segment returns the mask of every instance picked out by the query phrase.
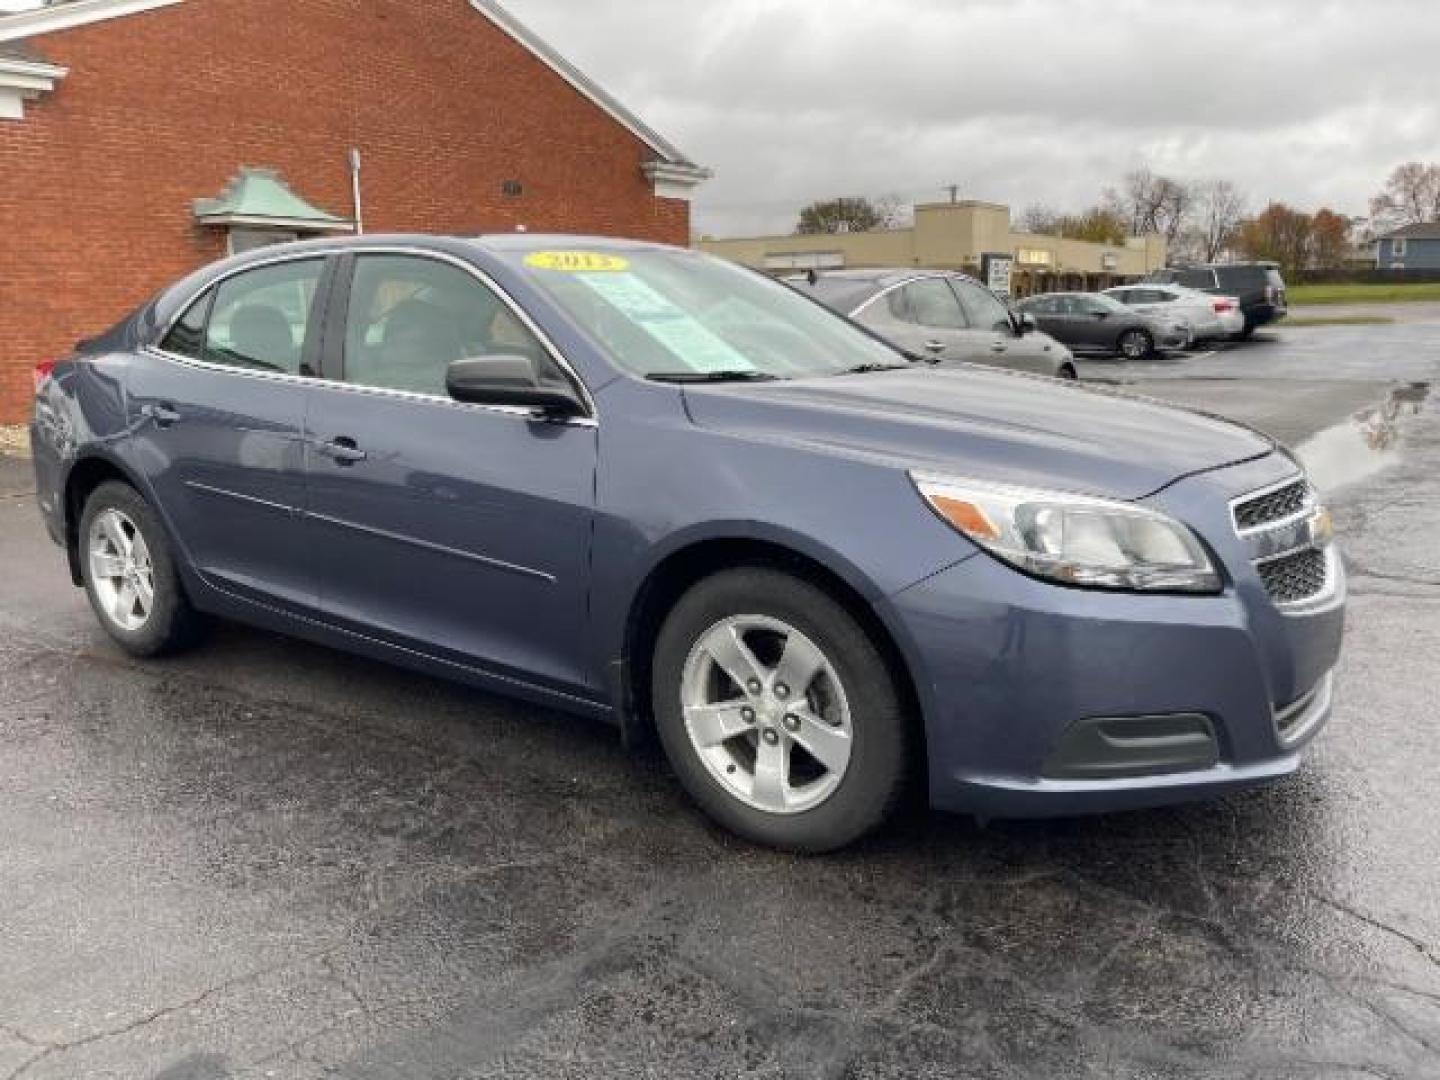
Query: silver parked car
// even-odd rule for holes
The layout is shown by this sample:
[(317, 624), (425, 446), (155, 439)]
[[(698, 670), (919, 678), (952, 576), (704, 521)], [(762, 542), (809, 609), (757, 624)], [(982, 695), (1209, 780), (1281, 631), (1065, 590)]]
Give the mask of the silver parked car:
[(1024, 299), (1017, 306), (1022, 313), (1033, 318), (1039, 327), (1072, 350), (1118, 355), (1128, 360), (1141, 360), (1153, 355), (1157, 349), (1183, 349), (1189, 345), (1193, 335), (1188, 323), (1179, 319), (1142, 313), (1129, 309), (1114, 298), (1102, 293), (1044, 293)]
[(1174, 318), (1188, 323), (1192, 330), (1193, 342), (1226, 338), (1243, 332), (1245, 320), (1239, 298), (1215, 295), (1181, 285), (1144, 283), (1111, 288), (1104, 292), (1133, 310), (1146, 314)]
[(874, 269), (816, 273), (787, 279), (787, 283), (856, 321), (913, 356), (940, 362), (971, 362), (1067, 379), (1078, 378), (1072, 352), (1053, 338), (1036, 330), (1034, 321), (1015, 314), (1003, 300), (969, 276), (954, 272), (932, 272), (902, 269)]

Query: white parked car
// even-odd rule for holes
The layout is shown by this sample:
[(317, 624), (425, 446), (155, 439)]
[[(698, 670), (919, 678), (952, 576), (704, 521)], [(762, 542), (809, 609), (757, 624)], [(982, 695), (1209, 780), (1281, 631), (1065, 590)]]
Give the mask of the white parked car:
[(1246, 322), (1238, 297), (1218, 296), (1180, 285), (1146, 283), (1110, 288), (1105, 294), (1142, 313), (1171, 317), (1190, 324), (1194, 341), (1220, 339), (1241, 333)]

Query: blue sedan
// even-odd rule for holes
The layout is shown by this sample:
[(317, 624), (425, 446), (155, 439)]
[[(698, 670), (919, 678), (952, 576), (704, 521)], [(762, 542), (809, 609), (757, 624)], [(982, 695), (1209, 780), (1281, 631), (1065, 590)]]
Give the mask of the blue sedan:
[(151, 657), (194, 643), (212, 617), (234, 618), (614, 722), (632, 742), (656, 734), (686, 790), (718, 822), (755, 841), (805, 852), (835, 849), (877, 827), (913, 786), (938, 807), (992, 817), (1060, 814), (1162, 804), (1286, 776), (1329, 714), (1345, 589), (1326, 514), (1295, 460), (1266, 436), (1213, 418), (1044, 378), (975, 368), (917, 365), (875, 336), (779, 283), (696, 252), (590, 238), (510, 236), (475, 239), (392, 236), (298, 244), (255, 251), (194, 273), (58, 364), (38, 368), (33, 433), (40, 508), (104, 629), (128, 652)]

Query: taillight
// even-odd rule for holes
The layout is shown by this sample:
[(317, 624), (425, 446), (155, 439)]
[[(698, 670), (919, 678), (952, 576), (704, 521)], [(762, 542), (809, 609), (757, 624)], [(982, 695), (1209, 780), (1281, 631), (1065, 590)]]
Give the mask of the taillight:
[(50, 377), (58, 361), (50, 360), (40, 362), (35, 365), (32, 372), (34, 392), (38, 393), (42, 386)]
[(1228, 298), (1219, 298), (1213, 301), (1213, 310), (1217, 313), (1223, 314), (1234, 310), (1236, 306), (1236, 302)]

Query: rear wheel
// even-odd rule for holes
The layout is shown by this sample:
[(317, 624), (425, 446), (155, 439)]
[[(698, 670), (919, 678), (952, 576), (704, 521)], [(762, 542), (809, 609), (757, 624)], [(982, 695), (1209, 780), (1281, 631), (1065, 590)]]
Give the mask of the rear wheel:
[(731, 831), (762, 844), (804, 852), (822, 852), (844, 846), (882, 824), (900, 800), (907, 774), (908, 722), (888, 664), (862, 626), (831, 596), (811, 583), (764, 567), (722, 572), (695, 585), (673, 609), (660, 633), (655, 655), (652, 697), (660, 739), (683, 786), (708, 814)]
[(1148, 357), (1154, 350), (1154, 340), (1148, 331), (1141, 329), (1130, 329), (1121, 334), (1117, 342), (1117, 351), (1128, 360), (1139, 360)]
[(1078, 380), (1078, 373), (1074, 366), (1069, 364), (1065, 364), (1060, 367), (1056, 374), (1058, 379), (1071, 381)]
[(154, 513), (142, 497), (128, 484), (112, 481), (99, 485), (85, 503), (79, 530), (80, 560), (87, 596), (102, 626), (125, 650), (137, 656), (150, 657), (176, 651), (194, 642), (204, 629), (205, 619), (191, 607), (180, 583), (167, 540)]

